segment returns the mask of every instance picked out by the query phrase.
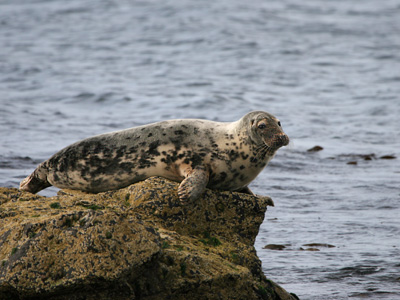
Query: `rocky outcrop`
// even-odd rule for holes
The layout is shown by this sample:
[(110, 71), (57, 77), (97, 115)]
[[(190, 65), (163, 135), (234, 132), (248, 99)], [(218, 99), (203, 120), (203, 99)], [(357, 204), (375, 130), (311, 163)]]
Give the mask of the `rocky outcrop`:
[(96, 194), (88, 194), (64, 190), (54, 197), (49, 198), (21, 192), (16, 189), (0, 188), (0, 299), (178, 299), (274, 299), (291, 300), (297, 298), (266, 278), (262, 272), (261, 265), (253, 245), (266, 210), (266, 200), (253, 196), (229, 192), (219, 192), (208, 190), (201, 201), (182, 206), (177, 196), (177, 183), (160, 178), (152, 178), (120, 190)]

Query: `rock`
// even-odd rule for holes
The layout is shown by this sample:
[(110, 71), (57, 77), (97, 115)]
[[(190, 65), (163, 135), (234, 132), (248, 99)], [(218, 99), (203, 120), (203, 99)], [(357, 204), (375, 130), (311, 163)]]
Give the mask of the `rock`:
[(322, 151), (324, 148), (320, 146), (317, 145), (307, 150), (307, 152), (315, 152)]
[(383, 155), (385, 156), (381, 156), (380, 159), (396, 159), (396, 156), (394, 155)]
[(273, 244), (269, 244), (265, 246), (264, 245), (263, 249), (274, 250), (283, 250), (287, 247), (284, 245)]
[(49, 198), (22, 192), (11, 188), (0, 188), (0, 299), (115, 299), (272, 299), (293, 300), (298, 298), (266, 278), (261, 269), (261, 264), (253, 245), (266, 210), (266, 199), (232, 192), (220, 192), (208, 190), (202, 200), (185, 206), (181, 205), (177, 195), (177, 183), (155, 177), (120, 190), (94, 194), (63, 190), (57, 196)]
[(321, 251), (317, 248), (307, 248), (305, 249), (301, 247), (300, 248), (299, 250), (304, 251), (312, 251), (316, 252)]
[(335, 248), (336, 246), (330, 244), (324, 243), (308, 243), (310, 244), (305, 244), (302, 246), (311, 247), (320, 247), (331, 248)]

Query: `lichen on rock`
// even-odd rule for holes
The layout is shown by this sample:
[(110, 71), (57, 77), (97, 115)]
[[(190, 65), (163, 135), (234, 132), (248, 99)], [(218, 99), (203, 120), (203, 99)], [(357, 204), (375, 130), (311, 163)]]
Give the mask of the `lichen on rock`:
[(254, 248), (254, 242), (266, 210), (266, 200), (254, 196), (231, 192), (207, 191), (201, 200), (182, 206), (177, 195), (177, 184), (157, 176), (123, 189), (96, 194), (65, 190), (59, 192), (57, 196), (49, 198), (22, 192), (11, 188), (0, 188), (0, 299), (163, 299), (275, 299), (290, 300), (298, 298), (266, 278), (261, 269), (261, 263)]

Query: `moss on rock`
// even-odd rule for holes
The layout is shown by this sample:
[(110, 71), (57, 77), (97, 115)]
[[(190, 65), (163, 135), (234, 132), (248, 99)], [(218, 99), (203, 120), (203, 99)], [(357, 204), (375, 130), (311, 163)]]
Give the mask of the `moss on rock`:
[[(182, 206), (177, 196), (177, 183), (155, 177), (120, 190), (94, 194), (63, 190), (57, 196), (48, 198), (21, 192), (16, 189), (0, 188), (0, 299), (134, 299), (297, 299), (276, 284), (266, 279), (261, 269), (261, 265), (253, 245), (266, 210), (266, 200), (253, 196), (230, 192), (220, 192), (208, 190), (200, 201)], [(58, 203), (57, 207), (51, 203)]]

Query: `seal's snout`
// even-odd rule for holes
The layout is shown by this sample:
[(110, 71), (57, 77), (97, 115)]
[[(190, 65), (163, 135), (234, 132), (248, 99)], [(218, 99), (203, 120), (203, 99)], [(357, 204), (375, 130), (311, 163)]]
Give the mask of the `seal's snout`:
[(274, 142), (275, 147), (277, 148), (288, 145), (289, 143), (289, 137), (284, 133), (280, 133), (282, 134), (279, 134), (275, 137)]

